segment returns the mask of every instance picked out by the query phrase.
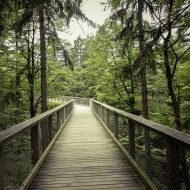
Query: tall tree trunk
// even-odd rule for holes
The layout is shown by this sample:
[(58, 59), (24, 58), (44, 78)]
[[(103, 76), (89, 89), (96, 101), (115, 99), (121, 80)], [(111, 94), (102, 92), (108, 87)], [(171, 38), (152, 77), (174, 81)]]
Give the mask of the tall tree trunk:
[(43, 8), (40, 8), (39, 13), (40, 29), (40, 47), (41, 63), (41, 111), (42, 113), (48, 110), (47, 101), (47, 76), (46, 69), (47, 71), (46, 58), (46, 50), (45, 33), (45, 25), (44, 12)]
[(35, 57), (34, 53), (35, 41), (35, 22), (33, 18), (32, 25), (32, 40), (31, 44), (32, 42), (31, 47), (31, 76), (30, 91), (30, 111), (31, 117), (34, 117), (36, 115), (35, 102), (35, 91), (34, 93), (35, 87), (35, 59), (34, 55)]
[[(19, 87), (20, 89), (20, 83), (19, 68), (19, 61), (17, 57), (16, 60), (16, 72), (15, 76), (16, 74), (15, 79), (15, 87), (16, 103), (17, 111), (15, 113), (15, 123), (19, 123), (19, 120), (20, 100), (21, 97), (20, 96)], [(18, 39), (18, 34), (15, 30), (15, 41), (16, 39), (15, 45), (17, 53), (19, 52)]]
[[(180, 109), (180, 100), (175, 93), (173, 81), (174, 73), (172, 73), (169, 56), (170, 42), (170, 41), (172, 34), (172, 25), (171, 18), (173, 5), (174, 1), (170, 1), (168, 12), (167, 23), (167, 35), (164, 39), (163, 53), (164, 57), (164, 62), (166, 75), (168, 91), (171, 98), (172, 106), (174, 115), (174, 119), (176, 126), (176, 130), (181, 130), (181, 126)], [(181, 180), (178, 179), (183, 179), (183, 180), (185, 184), (185, 189), (189, 190), (190, 189), (189, 170), (187, 163), (186, 156), (186, 149), (187, 148), (182, 145), (180, 145), (179, 150), (176, 150), (178, 152), (174, 152), (172, 159), (178, 160), (178, 164), (177, 162), (174, 167), (177, 171), (178, 172), (174, 180), (176, 181), (176, 188), (180, 189), (180, 186)], [(168, 174), (168, 183), (170, 183), (169, 179), (170, 177), (168, 172)], [(172, 167), (172, 171), (173, 173), (173, 169)], [(175, 146), (174, 149), (175, 150)]]
[[(41, 111), (42, 113), (48, 110), (47, 101), (47, 74), (46, 69), (47, 71), (46, 60), (46, 50), (45, 33), (45, 24), (44, 11), (43, 7), (40, 7), (39, 10), (40, 34), (40, 46), (41, 64)], [(47, 145), (47, 130), (47, 120), (43, 120), (45, 121), (41, 122), (42, 141), (42, 151), (44, 151)]]
[[(143, 117), (147, 119), (148, 119), (148, 106), (147, 93), (147, 89), (146, 72), (146, 66), (144, 56), (143, 58), (144, 52), (144, 39), (143, 22), (143, 18), (142, 13), (143, 15), (143, 9), (144, 5), (143, 0), (138, 0), (138, 11), (137, 16), (138, 24), (139, 46), (139, 50), (141, 58), (141, 91), (142, 95), (143, 113)], [(149, 129), (144, 129), (144, 134), (145, 152), (145, 169), (148, 176), (151, 177), (152, 173), (151, 161), (151, 157), (150, 138)]]
[[(169, 47), (170, 43), (169, 43), (171, 36), (171, 32), (170, 17), (171, 13), (169, 13), (168, 20), (168, 34), (166, 38), (164, 38), (164, 47), (163, 47), (165, 71), (166, 73), (167, 85), (170, 97), (171, 97), (172, 106), (174, 115), (174, 120), (176, 125), (176, 129), (179, 130), (181, 129), (180, 107), (180, 102), (178, 99), (174, 89), (173, 78), (170, 63), (168, 51), (169, 51)], [(175, 167), (178, 171), (178, 175), (176, 175), (176, 183), (178, 183), (178, 188), (180, 185), (179, 179), (183, 179), (186, 186), (186, 189), (188, 190), (190, 189), (190, 185), (189, 176), (188, 167), (186, 159), (186, 148), (181, 145), (178, 151), (180, 151), (174, 153), (175, 158), (172, 158), (178, 160), (178, 162)], [(168, 180), (167, 180), (169, 185), (168, 186), (170, 185), (169, 176), (170, 173), (168, 171)]]

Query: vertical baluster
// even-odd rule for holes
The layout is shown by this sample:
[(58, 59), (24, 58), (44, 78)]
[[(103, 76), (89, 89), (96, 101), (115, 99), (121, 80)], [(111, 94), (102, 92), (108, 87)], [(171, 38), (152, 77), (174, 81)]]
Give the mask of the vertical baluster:
[(133, 121), (128, 119), (129, 134), (129, 153), (134, 160), (135, 158), (135, 125)]
[(65, 106), (63, 109), (63, 122), (65, 123), (66, 118), (65, 113)]
[(67, 105), (67, 117), (68, 119), (69, 111), (69, 105)]
[(48, 122), (49, 136), (49, 141), (50, 143), (53, 137), (52, 131), (53, 133), (52, 126), (52, 117), (54, 116), (50, 115), (48, 118)]
[(65, 121), (67, 118), (67, 104), (65, 107)]
[(40, 123), (40, 125), (42, 137), (41, 142), (42, 140), (42, 152), (45, 150), (48, 144), (49, 138), (48, 122), (48, 119), (47, 118), (43, 119)]
[(106, 111), (106, 108), (102, 107), (103, 108), (102, 112), (103, 110), (103, 121), (106, 125), (106, 119), (105, 115)]
[(68, 106), (68, 116), (70, 112), (70, 103)]
[(179, 148), (179, 144), (174, 140), (168, 137), (167, 139), (166, 150), (166, 154), (167, 172), (167, 189), (178, 190), (180, 190), (180, 177), (181, 179), (180, 172), (180, 163)]
[(151, 154), (150, 139), (150, 134), (149, 130), (150, 129), (144, 128), (144, 136), (145, 152), (145, 170), (147, 175), (151, 178), (152, 174), (152, 169)]
[(110, 128), (110, 112), (111, 111), (107, 110), (107, 127)]
[(61, 118), (60, 111), (57, 111), (57, 128), (59, 129), (61, 126)]
[(64, 108), (62, 108), (62, 122), (63, 124), (65, 120), (64, 117)]
[(103, 108), (104, 107), (100, 106), (100, 117), (102, 121), (103, 115)]
[(102, 105), (102, 120), (104, 124), (104, 107)]
[(68, 106), (67, 104), (65, 108), (66, 110), (66, 118), (67, 120), (68, 112)]
[(99, 105), (99, 111), (101, 120), (102, 118), (102, 107), (103, 106)]
[(35, 164), (38, 160), (40, 156), (39, 140), (39, 124), (37, 124), (31, 128), (31, 141), (32, 157), (32, 163)]
[(118, 119), (118, 114), (116, 113), (114, 113), (114, 133), (116, 138), (118, 139), (119, 137), (119, 132)]
[(63, 123), (63, 110), (61, 108), (60, 113), (60, 121), (61, 119), (60, 123), (61, 121), (61, 127)]
[(4, 174), (3, 159), (3, 145), (0, 145), (0, 189), (3, 190), (4, 188)]
[(64, 106), (64, 123), (66, 119), (66, 108)]

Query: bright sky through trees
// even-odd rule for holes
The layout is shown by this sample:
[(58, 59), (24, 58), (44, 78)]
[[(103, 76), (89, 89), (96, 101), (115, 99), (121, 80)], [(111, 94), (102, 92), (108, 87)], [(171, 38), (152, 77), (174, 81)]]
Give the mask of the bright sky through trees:
[[(109, 15), (109, 11), (107, 8), (105, 11), (105, 5), (102, 5), (101, 2), (106, 2), (106, 0), (85, 0), (83, 4), (82, 9), (86, 16), (91, 20), (100, 25), (102, 24)], [(79, 20), (80, 21), (76, 21), (74, 18), (73, 20), (70, 24), (70, 28), (65, 31), (67, 32), (59, 32), (60, 37), (64, 39), (66, 39), (71, 42), (76, 39), (79, 35), (82, 37), (86, 37), (87, 35), (94, 34), (97, 30), (97, 28), (93, 28), (86, 23), (83, 22)]]

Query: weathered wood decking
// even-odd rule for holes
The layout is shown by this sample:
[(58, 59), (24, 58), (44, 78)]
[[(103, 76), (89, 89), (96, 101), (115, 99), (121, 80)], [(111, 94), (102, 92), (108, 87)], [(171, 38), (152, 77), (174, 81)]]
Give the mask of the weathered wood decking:
[(129, 190), (140, 190), (145, 188), (138, 177), (114, 144), (103, 128), (98, 120), (92, 112), (89, 107), (81, 106), (76, 106), (73, 114), (67, 124), (41, 168), (30, 188), (30, 189), (47, 190), (51, 189), (74, 190), (93, 190), (97, 189), (122, 190), (126, 189)]

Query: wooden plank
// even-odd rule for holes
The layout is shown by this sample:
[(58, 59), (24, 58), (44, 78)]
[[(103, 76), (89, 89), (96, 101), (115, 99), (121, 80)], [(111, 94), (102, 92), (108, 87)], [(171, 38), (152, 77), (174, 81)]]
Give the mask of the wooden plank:
[(154, 131), (159, 134), (172, 138), (179, 141), (180, 142), (185, 144), (186, 145), (190, 146), (190, 135), (186, 133), (180, 131), (170, 127), (162, 125), (152, 121), (146, 119), (139, 116), (134, 115), (113, 107), (102, 103), (91, 99), (91, 101), (100, 106), (102, 106), (114, 113), (116, 113), (139, 124), (152, 131)]
[(74, 112), (63, 131), (60, 135), (51, 151), (42, 166), (34, 181), (30, 187), (30, 189), (68, 189), (95, 189), (108, 189), (112, 188), (131, 189), (146, 189), (139, 178), (130, 166), (125, 157), (124, 158), (100, 124), (100, 123), (89, 108), (84, 106), (77, 106)]

